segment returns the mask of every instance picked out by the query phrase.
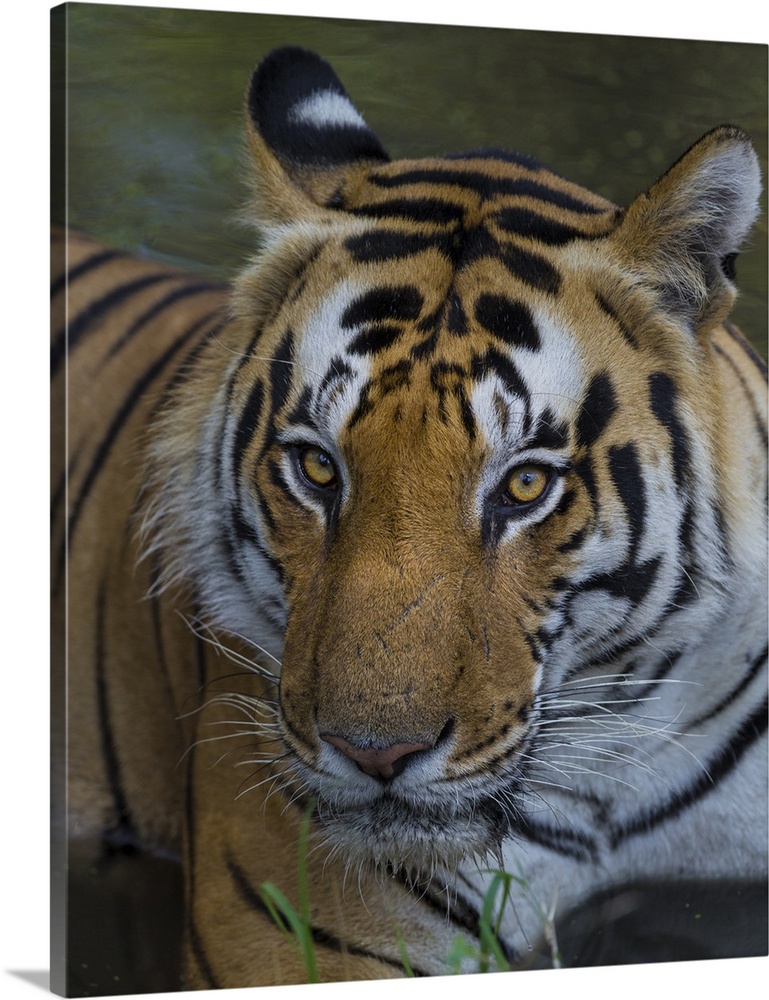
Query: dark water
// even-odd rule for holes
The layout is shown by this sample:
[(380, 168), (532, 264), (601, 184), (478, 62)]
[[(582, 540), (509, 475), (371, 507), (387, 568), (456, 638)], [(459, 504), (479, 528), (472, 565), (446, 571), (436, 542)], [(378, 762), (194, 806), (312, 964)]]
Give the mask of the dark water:
[[(569, 178), (623, 205), (644, 189), (706, 131), (725, 122), (741, 125), (753, 136), (766, 174), (767, 136), (767, 46), (759, 45), (603, 36), (147, 8), (111, 7), (75, 3), (67, 6), (67, 66), (58, 65), (54, 97), (68, 96), (69, 222), (124, 248), (138, 247), (227, 277), (253, 247), (251, 235), (232, 221), (246, 196), (241, 140), (241, 112), (244, 90), (253, 65), (275, 45), (297, 44), (316, 49), (333, 64), (353, 98), (392, 156), (432, 155), (493, 145), (530, 153)], [(767, 227), (765, 217), (737, 266), (742, 295), (736, 319), (762, 352), (766, 342)], [(55, 192), (54, 215), (64, 216), (64, 195)]]
[[(96, 842), (73, 843), (70, 853), (70, 901), (68, 995), (83, 997), (150, 992), (167, 992), (180, 989), (179, 970), (180, 944), (183, 925), (181, 869), (174, 862), (141, 854), (105, 853)], [(733, 881), (692, 883), (652, 883), (630, 886), (599, 895), (558, 922), (555, 935), (564, 967), (576, 968), (588, 966), (761, 956), (767, 954), (767, 884)], [(552, 967), (552, 955), (544, 951), (533, 954), (524, 967), (544, 970)]]
[[(624, 205), (642, 190), (703, 133), (724, 121), (739, 124), (752, 134), (766, 174), (767, 46), (400, 24), (72, 4), (54, 15), (59, 29), (54, 32), (54, 109), (63, 120), (66, 96), (67, 153), (58, 152), (57, 166), (67, 168), (67, 197), (63, 169), (55, 172), (52, 213), (116, 246), (140, 250), (227, 278), (253, 248), (253, 236), (234, 221), (246, 193), (241, 142), (241, 100), (252, 66), (275, 45), (298, 44), (316, 49), (333, 64), (357, 104), (392, 156), (422, 156), (492, 145), (527, 151), (568, 177)], [(181, 878), (174, 863), (144, 856), (102, 855), (91, 845), (74, 845), (70, 857), (68, 953), (70, 994), (83, 996), (178, 989)], [(766, 885), (733, 884), (635, 887), (596, 901), (563, 921), (558, 936), (567, 966), (767, 954)], [(737, 263), (742, 294), (735, 318), (762, 353), (766, 352), (767, 230), (765, 213), (750, 246)]]
[(127, 853), (111, 850), (94, 841), (72, 842), (69, 848), (68, 920), (66, 950), (66, 996), (88, 997), (151, 992), (168, 992), (183, 989), (180, 974), (183, 922), (181, 866), (172, 861), (142, 853)]

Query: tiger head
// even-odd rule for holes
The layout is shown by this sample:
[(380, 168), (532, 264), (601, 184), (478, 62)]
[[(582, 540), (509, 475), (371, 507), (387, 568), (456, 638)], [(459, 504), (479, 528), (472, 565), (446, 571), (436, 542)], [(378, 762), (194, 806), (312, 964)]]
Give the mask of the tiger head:
[(757, 158), (745, 134), (733, 127), (716, 128), (624, 211), (548, 170), (529, 157), (494, 151), (432, 159), (391, 161), (328, 65), (304, 50), (284, 49), (270, 55), (255, 72), (247, 99), (247, 135), (257, 177), (251, 216), (263, 234), (263, 252), (238, 280), (233, 297), (234, 322), (177, 413), (175, 455), (165, 454), (178, 569), (193, 578), (211, 621), (280, 657), (279, 725), (292, 772), (318, 804), (330, 842), (346, 853), (401, 867), (446, 863), (492, 851), (515, 827), (546, 731), (549, 704), (572, 678), (637, 670), (700, 639), (723, 605), (729, 506), (717, 504), (721, 417), (707, 335), (726, 316), (734, 297), (731, 262), (754, 220), (759, 186)]

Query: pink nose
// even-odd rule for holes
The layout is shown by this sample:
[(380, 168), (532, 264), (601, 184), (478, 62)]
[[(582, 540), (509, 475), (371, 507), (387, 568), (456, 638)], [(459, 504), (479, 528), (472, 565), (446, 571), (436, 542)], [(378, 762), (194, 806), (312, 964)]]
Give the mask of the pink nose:
[(424, 750), (430, 749), (433, 744), (401, 742), (382, 749), (373, 748), (365, 749), (359, 747), (340, 736), (321, 733), (321, 739), (335, 747), (354, 761), (363, 772), (373, 777), (388, 781), (402, 772), (410, 756)]

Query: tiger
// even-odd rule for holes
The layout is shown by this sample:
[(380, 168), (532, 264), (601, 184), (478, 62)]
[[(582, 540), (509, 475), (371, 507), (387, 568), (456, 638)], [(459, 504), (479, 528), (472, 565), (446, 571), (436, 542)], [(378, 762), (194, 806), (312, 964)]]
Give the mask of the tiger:
[(728, 317), (736, 295), (734, 260), (756, 220), (761, 182), (757, 156), (746, 132), (727, 124), (709, 132), (624, 209), (520, 154), (497, 149), (392, 161), (328, 62), (292, 45), (269, 53), (255, 69), (245, 98), (245, 130), (254, 184), (245, 215), (260, 244), (230, 285), (104, 246), (76, 230), (55, 232), (52, 349), (54, 441), (52, 566), (56, 677), (67, 684), (66, 802), (68, 835), (179, 852), (184, 874), (184, 983), (188, 989), (306, 983), (308, 964), (264, 892), (271, 883), (306, 916), (317, 982), (443, 975), (458, 940), (472, 954), (493, 879), (508, 874), (509, 898), (495, 928), (504, 967), (518, 968), (547, 947), (547, 924), (597, 891), (644, 879), (763, 879), (767, 873), (766, 367)]

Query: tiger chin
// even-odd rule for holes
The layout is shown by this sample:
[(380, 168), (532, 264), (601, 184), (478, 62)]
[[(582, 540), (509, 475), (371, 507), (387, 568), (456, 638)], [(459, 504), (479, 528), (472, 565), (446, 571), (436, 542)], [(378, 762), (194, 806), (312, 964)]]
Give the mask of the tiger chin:
[[(479, 783), (454, 781), (447, 793), (445, 772), (424, 750), (404, 750), (394, 766), (366, 765), (363, 773), (370, 779), (348, 772), (340, 761), (323, 762), (318, 771), (294, 765), (319, 823), (318, 839), (330, 856), (342, 860), (347, 870), (358, 871), (366, 869), (450, 890), (461, 864), (502, 866), (502, 844), (514, 831), (521, 791), (520, 776), (512, 773), (492, 791), (486, 781), (482, 791), (477, 787)], [(450, 740), (449, 734), (441, 739), (431, 756), (438, 757), (443, 743)], [(371, 751), (368, 759), (381, 759), (381, 752)], [(408, 761), (412, 761), (408, 775), (402, 773)], [(452, 723), (445, 727), (450, 735)], [(413, 761), (418, 752), (423, 758)]]
[(308, 971), (265, 905), (260, 887), (272, 882), (292, 901), (305, 897), (321, 980), (443, 974), (457, 934), (476, 947), (491, 867), (520, 879), (497, 930), (508, 964), (523, 963), (556, 896), (563, 913), (596, 891), (643, 879), (766, 877), (766, 369), (728, 316), (736, 295), (734, 260), (757, 218), (759, 163), (747, 134), (730, 124), (710, 131), (625, 209), (551, 172), (528, 155), (496, 150), (393, 162), (327, 62), (302, 48), (273, 51), (256, 69), (246, 97), (245, 131), (255, 176), (247, 217), (259, 230), (261, 249), (229, 288), (96, 244), (81, 233), (55, 234), (53, 409), (69, 403), (54, 482), (54, 591), (69, 693), (66, 800), (70, 832), (179, 849), (185, 870), (185, 984), (198, 989), (303, 982)]

